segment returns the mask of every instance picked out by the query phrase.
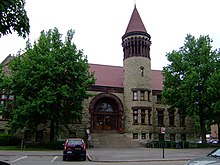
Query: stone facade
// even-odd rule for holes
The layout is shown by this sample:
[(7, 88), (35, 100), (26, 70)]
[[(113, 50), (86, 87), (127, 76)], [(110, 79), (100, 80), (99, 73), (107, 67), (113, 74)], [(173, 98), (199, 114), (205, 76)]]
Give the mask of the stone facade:
[[(161, 104), (162, 86), (161, 84), (159, 88), (155, 88), (155, 83), (162, 84), (163, 79), (161, 76), (161, 71), (158, 71), (160, 78), (156, 78), (153, 83), (152, 78), (155, 72), (151, 70), (150, 47), (151, 44), (150, 37), (146, 30), (139, 14), (135, 7), (126, 31), (122, 38), (122, 44), (124, 55), (123, 67), (106, 66), (94, 65), (90, 64), (96, 73), (95, 76), (98, 82), (90, 87), (89, 91), (93, 96), (83, 101), (83, 116), (80, 120), (71, 122), (67, 128), (63, 126), (60, 126), (59, 139), (63, 139), (69, 137), (81, 137), (86, 138), (86, 130), (90, 128), (90, 131), (105, 130), (114, 130), (127, 136), (139, 140), (143, 139), (150, 140), (160, 140), (162, 139), (174, 141), (190, 141), (195, 139), (195, 130), (193, 120), (189, 117), (180, 115), (177, 110), (173, 112), (168, 112), (168, 106)], [(23, 138), (27, 138), (31, 141), (49, 141), (49, 121), (48, 124), (40, 125), (37, 133), (29, 136), (24, 131), (20, 133)], [(0, 129), (4, 130), (7, 122), (6, 120), (0, 120)], [(165, 134), (161, 133), (161, 128), (165, 128)], [(115, 69), (114, 73), (111, 71)]]

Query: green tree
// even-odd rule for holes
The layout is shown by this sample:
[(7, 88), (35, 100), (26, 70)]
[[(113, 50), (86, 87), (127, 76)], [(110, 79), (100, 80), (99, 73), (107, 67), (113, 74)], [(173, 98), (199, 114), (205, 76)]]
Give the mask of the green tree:
[(164, 84), (163, 95), (163, 99), (166, 104), (170, 106), (170, 109), (174, 109), (177, 108), (180, 113), (199, 119), (200, 133), (202, 138), (202, 142), (206, 144), (206, 126), (207, 122), (214, 119), (214, 112), (218, 113), (220, 109), (214, 109), (214, 104), (220, 99), (210, 91), (217, 89), (213, 86), (214, 82), (214, 77), (215, 73), (219, 73), (220, 69), (219, 64), (219, 53), (217, 50), (213, 50), (211, 45), (212, 41), (208, 36), (200, 36), (197, 40), (193, 35), (188, 35), (185, 39), (184, 45), (178, 51), (174, 50), (170, 53), (167, 53), (167, 58), (170, 64), (162, 69), (165, 77)]
[(22, 38), (26, 38), (26, 37), (29, 33), (30, 26), (29, 25), (29, 21), (28, 17), (24, 8), (25, 4), (25, 0), (1, 0), (0, 7), (0, 37), (1, 37), (10, 33), (12, 33), (12, 31), (15, 31), (19, 34), (17, 35), (24, 37)]
[(90, 73), (87, 58), (81, 50), (77, 50), (76, 45), (72, 41), (74, 33), (73, 29), (68, 31), (64, 43), (62, 41), (62, 37), (57, 28), (52, 29), (47, 32), (42, 31), (38, 41), (34, 42), (33, 47), (29, 41), (27, 44), (26, 49), (24, 54), (18, 54), (16, 58), (10, 62), (11, 75), (10, 76), (11, 82), (10, 87), (16, 97), (16, 105), (9, 122), (11, 127), (15, 129), (22, 128), (28, 128), (31, 130), (35, 131), (37, 127), (40, 123), (47, 123), (48, 121), (51, 123), (50, 136), (50, 141), (54, 141), (56, 137), (56, 131), (59, 124), (68, 124), (71, 120), (80, 118), (82, 115), (82, 104), (83, 100), (88, 98), (90, 95), (87, 91), (90, 86), (95, 83), (94, 73)]

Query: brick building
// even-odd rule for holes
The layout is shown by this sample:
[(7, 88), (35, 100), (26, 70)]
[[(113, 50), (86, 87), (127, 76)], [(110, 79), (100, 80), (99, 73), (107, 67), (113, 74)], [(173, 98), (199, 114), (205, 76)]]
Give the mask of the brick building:
[[(163, 84), (163, 78), (161, 70), (152, 70), (151, 67), (150, 49), (151, 43), (151, 37), (145, 28), (145, 27), (135, 5), (125, 33), (122, 37), (122, 46), (124, 54), (123, 65), (122, 67), (96, 64), (90, 64), (90, 71), (95, 71), (96, 83), (88, 89), (94, 96), (84, 101), (83, 118), (73, 122), (66, 128), (60, 126), (61, 130), (60, 138), (72, 137), (77, 136), (85, 137), (85, 130), (89, 128), (91, 131), (102, 130), (114, 130), (134, 139), (160, 140), (164, 138), (167, 140), (175, 141), (179, 140), (184, 141), (194, 140), (195, 134), (194, 122), (190, 117), (179, 114), (178, 111), (173, 112), (169, 112), (166, 106), (162, 104), (161, 99)], [(48, 139), (49, 133), (49, 127), (44, 125), (39, 126), (38, 130), (34, 136), (31, 136), (26, 130), (25, 137), (35, 141), (39, 141)], [(1, 95), (1, 103), (6, 105), (10, 100), (10, 96)], [(0, 127), (0, 132), (6, 132), (3, 123), (8, 121), (2, 117)], [(2, 62), (6, 67), (11, 56)], [(161, 130), (165, 130), (165, 134)]]

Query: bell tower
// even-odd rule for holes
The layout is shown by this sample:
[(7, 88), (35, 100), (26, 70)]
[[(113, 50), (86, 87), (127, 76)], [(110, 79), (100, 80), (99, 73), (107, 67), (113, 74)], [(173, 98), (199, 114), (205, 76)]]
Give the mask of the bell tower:
[(150, 119), (152, 106), (151, 97), (151, 61), (150, 56), (151, 36), (148, 34), (137, 9), (136, 4), (132, 13), (131, 17), (124, 35), (122, 37), (122, 44), (124, 56), (123, 63), (123, 67), (124, 71), (123, 75), (124, 97), (124, 128), (125, 132), (132, 136), (133, 135), (137, 135), (137, 132), (140, 139), (141, 133), (142, 132), (150, 131), (151, 128), (149, 127), (151, 119)]

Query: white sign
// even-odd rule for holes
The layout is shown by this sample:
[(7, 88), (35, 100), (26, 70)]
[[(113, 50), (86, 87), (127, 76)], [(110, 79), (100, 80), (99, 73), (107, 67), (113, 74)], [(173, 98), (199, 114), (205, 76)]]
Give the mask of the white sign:
[(165, 127), (161, 127), (161, 133), (164, 134), (165, 134), (166, 130), (166, 128)]

